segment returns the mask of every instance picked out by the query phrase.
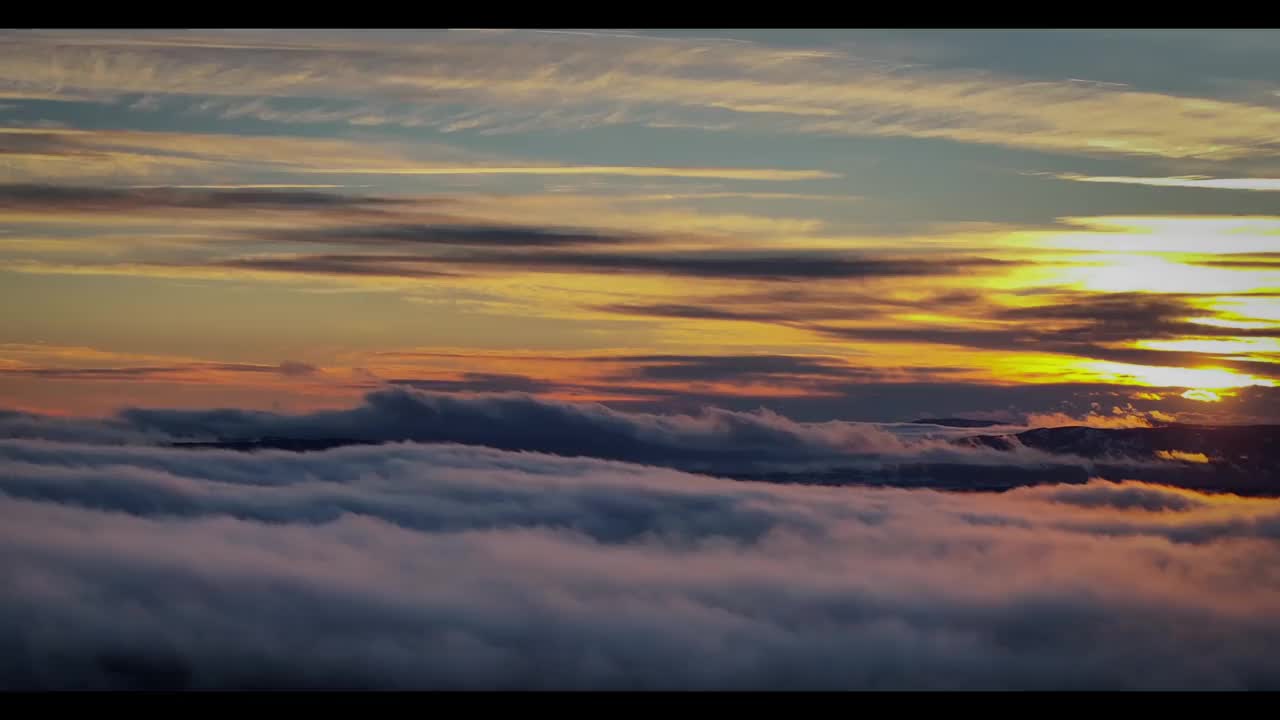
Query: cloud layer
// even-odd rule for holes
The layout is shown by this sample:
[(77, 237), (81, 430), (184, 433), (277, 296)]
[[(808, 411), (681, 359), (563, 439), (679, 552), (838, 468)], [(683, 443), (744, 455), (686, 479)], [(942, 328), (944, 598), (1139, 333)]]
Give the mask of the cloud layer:
[(975, 428), (970, 423), (936, 422), (884, 423), (842, 421), (800, 422), (766, 409), (737, 411), (709, 405), (689, 414), (660, 414), (616, 409), (600, 404), (551, 400), (526, 394), (543, 388), (522, 386), (520, 376), (472, 377), (458, 384), (488, 384), (503, 391), (479, 394), (454, 394), (459, 387), (443, 382), (414, 389), (408, 381), (368, 393), (356, 407), (291, 414), (235, 409), (127, 409), (105, 419), (50, 417), (12, 412), (0, 418), (0, 438), (61, 441), (74, 440), (102, 445), (163, 445), (195, 452), (206, 449), (314, 451), (346, 446), (407, 442), (451, 444), (619, 461), (748, 480), (789, 484), (913, 487), (971, 491), (1006, 490), (1052, 483), (1085, 483), (1091, 475), (1128, 478), (1192, 489), (1272, 497), (1280, 494), (1273, 469), (1275, 428), (1197, 428), (1193, 426), (1152, 427), (1146, 414), (1088, 416), (1083, 422), (1059, 413), (1034, 423), (1060, 427), (1029, 430), (1006, 419)]
[(1168, 688), (1263, 689), (1280, 687), (1280, 575), (1276, 575), (1280, 501), (1211, 496), (1133, 482), (1025, 489), (999, 495), (787, 486), (736, 482), (635, 465), (467, 447), (411, 444), (341, 448), (320, 453), (198, 451), (5, 439), (0, 453), (0, 686), (7, 688), (389, 688), (542, 689)]
[(959, 447), (946, 440), (968, 431), (938, 427), (833, 421), (814, 423), (797, 422), (771, 411), (737, 412), (709, 406), (691, 415), (627, 412), (592, 403), (571, 403), (539, 398), (517, 392), (466, 395), (393, 387), (368, 393), (362, 403), (353, 408), (298, 414), (284, 414), (234, 409), (192, 410), (133, 408), (101, 421), (50, 418), (14, 413), (0, 419), (0, 438), (65, 440), (68, 427), (82, 428), (86, 438), (101, 442), (152, 442), (159, 437), (169, 441), (253, 443), (264, 440), (367, 443), (408, 441), (476, 445), (506, 450), (546, 452), (564, 456), (582, 456), (722, 473), (753, 472), (797, 467), (878, 466), (883, 463), (940, 462), (944, 463), (1041, 466), (1061, 463), (1085, 465), (1084, 459), (1050, 455), (1018, 446), (1009, 452), (986, 447)]

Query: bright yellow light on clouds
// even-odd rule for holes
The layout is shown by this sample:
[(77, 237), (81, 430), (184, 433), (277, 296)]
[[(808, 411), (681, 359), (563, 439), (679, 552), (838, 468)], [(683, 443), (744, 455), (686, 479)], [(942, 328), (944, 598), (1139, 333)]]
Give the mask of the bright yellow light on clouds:
[(1062, 251), (1069, 254), (1038, 257), (1040, 263), (1010, 274), (1007, 280), (1027, 286), (1044, 285), (1064, 285), (1081, 290), (1103, 292), (1131, 292), (1240, 294), (1280, 287), (1280, 267), (1226, 267), (1195, 264), (1192, 259), (1218, 255), (1274, 252), (1280, 245), (1280, 216), (1101, 216), (1097, 217), (1068, 217), (1059, 219), (1074, 228), (1059, 232), (1013, 232), (1005, 236), (1003, 244), (1012, 248)]
[(1211, 391), (1203, 389), (1190, 389), (1181, 394), (1182, 398), (1204, 402), (1217, 402), (1221, 401), (1221, 396)]
[(1201, 176), (1157, 177), (1107, 176), (1087, 176), (1070, 173), (1064, 173), (1054, 176), (1060, 179), (1081, 182), (1144, 185), (1150, 186), (1262, 191), (1280, 191), (1280, 178), (1216, 178)]
[(1259, 291), (1280, 287), (1280, 270), (1246, 270), (1201, 266), (1182, 263), (1157, 256), (1134, 254), (1110, 254), (1093, 256), (1081, 256), (1079, 265), (1071, 265), (1050, 270), (1049, 274), (1056, 277), (1057, 283), (1082, 290), (1101, 292), (1205, 293), (1224, 294)]
[(1177, 450), (1160, 450), (1155, 454), (1160, 458), (1168, 460), (1200, 464), (1205, 464), (1209, 462), (1208, 457), (1203, 453), (1193, 453)]
[(1133, 345), (1138, 348), (1165, 351), (1175, 351), (1214, 354), (1263, 353), (1280, 353), (1280, 339), (1272, 338), (1233, 338), (1231, 339), (1192, 339), (1170, 340), (1139, 340)]
[(1097, 378), (1103, 381), (1157, 387), (1181, 387), (1191, 389), (1210, 389), (1215, 390), (1257, 386), (1266, 387), (1276, 387), (1275, 381), (1225, 369), (1212, 367), (1192, 368), (1150, 366), (1104, 361), (1081, 360), (1076, 362), (1081, 368), (1095, 373)]
[(1280, 216), (1099, 216), (1095, 217), (1066, 217), (1059, 220), (1082, 229), (1059, 233), (1030, 233), (1038, 245), (1052, 248), (1112, 252), (1152, 252), (1208, 254), (1273, 252), (1280, 241)]
[[(1262, 329), (1275, 327), (1275, 323), (1260, 321), (1255, 321), (1235, 320), (1218, 317), (1193, 317), (1191, 318), (1186, 318), (1185, 321), (1201, 325), (1233, 329), (1240, 329), (1244, 330), (1255, 329)], [(1280, 327), (1276, 329), (1280, 332)]]
[(1237, 318), (1246, 318), (1251, 321), (1264, 321), (1269, 325), (1280, 324), (1280, 297), (1257, 296), (1255, 297), (1243, 296), (1213, 298), (1205, 303), (1205, 307), (1220, 313), (1234, 316), (1233, 320)]

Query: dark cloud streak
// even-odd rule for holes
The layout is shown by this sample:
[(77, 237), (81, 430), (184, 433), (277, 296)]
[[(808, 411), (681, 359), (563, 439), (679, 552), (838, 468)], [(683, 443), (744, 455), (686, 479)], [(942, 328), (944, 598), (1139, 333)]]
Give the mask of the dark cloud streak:
[(265, 238), (277, 241), (364, 245), (429, 245), (472, 247), (527, 247), (544, 248), (616, 244), (648, 239), (644, 236), (597, 232), (575, 231), (558, 228), (510, 225), (460, 224), (385, 224), (291, 230), (268, 234)]
[(0, 186), (0, 210), (49, 213), (68, 212), (121, 213), (166, 209), (189, 210), (217, 210), (260, 209), (306, 211), (370, 209), (401, 204), (406, 201), (391, 198), (360, 196), (331, 192), (276, 189), (204, 189), (165, 187), (133, 188), (115, 188), (56, 185), (11, 184)]

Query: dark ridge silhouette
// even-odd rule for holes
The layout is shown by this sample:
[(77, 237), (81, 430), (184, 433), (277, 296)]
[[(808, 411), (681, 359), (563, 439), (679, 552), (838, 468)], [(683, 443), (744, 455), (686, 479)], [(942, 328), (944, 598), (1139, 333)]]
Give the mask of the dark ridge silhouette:
[(1010, 424), (1002, 421), (962, 418), (923, 418), (911, 421), (912, 424), (928, 424), (948, 427), (969, 428), (984, 428)]

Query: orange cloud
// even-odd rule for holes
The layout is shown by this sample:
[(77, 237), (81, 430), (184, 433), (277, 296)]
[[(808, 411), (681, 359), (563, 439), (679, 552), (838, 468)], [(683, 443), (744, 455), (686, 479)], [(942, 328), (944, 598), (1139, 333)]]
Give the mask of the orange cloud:
[(1208, 457), (1203, 453), (1193, 453), (1176, 450), (1160, 450), (1156, 452), (1157, 457), (1168, 460), (1197, 464), (1205, 464), (1209, 463)]

